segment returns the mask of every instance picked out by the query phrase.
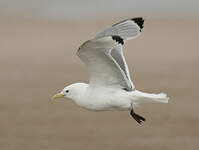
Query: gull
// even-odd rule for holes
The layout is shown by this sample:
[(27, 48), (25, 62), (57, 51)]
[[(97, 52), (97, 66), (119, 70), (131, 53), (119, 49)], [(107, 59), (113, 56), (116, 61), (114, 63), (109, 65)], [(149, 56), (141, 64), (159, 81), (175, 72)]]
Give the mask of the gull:
[(56, 94), (53, 98), (64, 98), (72, 100), (77, 104), (82, 107), (88, 110), (95, 111), (109, 111), (113, 110), (122, 111), (130, 111), (130, 115), (140, 124), (147, 119), (134, 112), (134, 110), (137, 105), (143, 102), (157, 102), (168, 103), (168, 98), (166, 94), (162, 93), (157, 94), (151, 93), (147, 93), (137, 90), (134, 85), (130, 77), (129, 70), (126, 62), (123, 53), (122, 47), (128, 40), (133, 39), (140, 35), (143, 28), (144, 21), (142, 17), (135, 18), (127, 19), (111, 26), (98, 34), (93, 38), (83, 43), (79, 48), (76, 54), (88, 67), (89, 72), (90, 76), (89, 84), (83, 83), (75, 83), (65, 87), (60, 93)]

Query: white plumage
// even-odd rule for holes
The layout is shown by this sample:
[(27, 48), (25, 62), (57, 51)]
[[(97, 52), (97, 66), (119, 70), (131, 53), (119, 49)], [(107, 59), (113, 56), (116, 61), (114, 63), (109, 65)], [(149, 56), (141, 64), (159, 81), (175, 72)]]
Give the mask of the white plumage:
[(124, 57), (122, 47), (125, 42), (130, 39), (136, 38), (140, 34), (143, 27), (144, 20), (141, 18), (134, 18), (125, 20), (110, 27), (98, 34), (92, 39), (87, 41), (81, 45), (77, 52), (77, 54), (80, 58), (88, 67), (90, 74), (90, 79), (89, 84), (83, 83), (76, 83), (68, 86), (64, 88), (61, 92), (54, 96), (54, 98), (60, 98), (62, 97), (71, 99), (76, 102), (80, 106), (89, 110), (99, 111), (112, 110), (131, 110), (130, 113), (133, 118), (139, 123), (146, 120), (141, 116), (135, 113), (133, 108), (137, 104), (144, 102), (159, 102), (168, 103), (168, 98), (165, 93), (156, 94), (152, 94), (146, 93), (136, 90), (134, 85), (130, 77), (129, 70)]

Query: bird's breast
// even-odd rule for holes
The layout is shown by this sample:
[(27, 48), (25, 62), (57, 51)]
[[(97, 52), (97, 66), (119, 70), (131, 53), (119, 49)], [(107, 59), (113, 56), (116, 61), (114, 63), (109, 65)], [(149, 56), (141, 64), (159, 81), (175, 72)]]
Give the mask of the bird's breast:
[(80, 99), (77, 103), (78, 104), (82, 107), (89, 110), (98, 111), (115, 110), (128, 110), (131, 106), (130, 101), (124, 96), (126, 95), (121, 94), (120, 91), (114, 90), (116, 91), (110, 91), (102, 89), (100, 90), (95, 90), (87, 91), (84, 96), (81, 97), (81, 101)]

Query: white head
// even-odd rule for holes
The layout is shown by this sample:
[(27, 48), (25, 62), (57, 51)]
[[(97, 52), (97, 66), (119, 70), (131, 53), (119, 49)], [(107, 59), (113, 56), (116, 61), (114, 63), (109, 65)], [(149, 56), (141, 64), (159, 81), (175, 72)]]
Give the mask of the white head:
[(53, 96), (53, 99), (60, 98), (65, 98), (75, 100), (82, 96), (82, 95), (87, 87), (88, 85), (84, 83), (75, 83), (70, 85), (68, 86), (67, 86), (59, 93)]

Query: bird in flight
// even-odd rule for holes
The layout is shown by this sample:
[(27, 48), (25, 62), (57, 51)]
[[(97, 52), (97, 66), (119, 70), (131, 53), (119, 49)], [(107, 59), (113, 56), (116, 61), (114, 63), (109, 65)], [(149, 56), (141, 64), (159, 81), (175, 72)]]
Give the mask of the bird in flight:
[(166, 94), (162, 93), (157, 94), (151, 93), (147, 93), (137, 90), (134, 85), (130, 77), (129, 70), (122, 51), (123, 46), (128, 40), (133, 39), (140, 35), (143, 28), (144, 21), (142, 17), (138, 17), (125, 20), (111, 26), (98, 34), (93, 38), (85, 42), (81, 45), (77, 51), (77, 55), (88, 67), (90, 75), (90, 79), (88, 84), (84, 83), (75, 83), (65, 87), (60, 93), (56, 94), (53, 98), (65, 98), (73, 100), (77, 104), (82, 107), (88, 110), (97, 111), (109, 111), (113, 110), (124, 111), (130, 111), (130, 115), (140, 124), (147, 119), (134, 112), (134, 109), (137, 104), (144, 102), (157, 102), (168, 103), (168, 98)]

